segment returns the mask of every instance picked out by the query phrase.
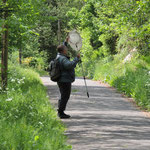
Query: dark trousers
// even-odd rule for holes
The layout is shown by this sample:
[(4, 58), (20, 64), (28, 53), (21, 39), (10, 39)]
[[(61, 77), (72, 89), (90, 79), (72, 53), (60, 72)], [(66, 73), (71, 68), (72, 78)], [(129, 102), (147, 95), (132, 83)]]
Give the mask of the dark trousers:
[(67, 103), (70, 97), (71, 91), (71, 83), (66, 82), (62, 83), (64, 82), (58, 82), (57, 85), (58, 83), (59, 90), (61, 95), (59, 100), (58, 103), (58, 112), (62, 112), (65, 111)]

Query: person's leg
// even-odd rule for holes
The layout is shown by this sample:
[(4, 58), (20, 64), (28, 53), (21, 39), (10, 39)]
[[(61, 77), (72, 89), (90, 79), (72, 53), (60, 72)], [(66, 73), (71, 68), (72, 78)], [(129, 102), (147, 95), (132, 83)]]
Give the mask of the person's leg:
[(61, 84), (59, 81), (58, 85), (60, 92), (61, 95), (58, 103), (58, 113), (60, 114), (64, 114), (65, 108), (66, 110), (67, 103), (70, 97), (71, 91), (71, 83), (65, 83), (61, 82)]

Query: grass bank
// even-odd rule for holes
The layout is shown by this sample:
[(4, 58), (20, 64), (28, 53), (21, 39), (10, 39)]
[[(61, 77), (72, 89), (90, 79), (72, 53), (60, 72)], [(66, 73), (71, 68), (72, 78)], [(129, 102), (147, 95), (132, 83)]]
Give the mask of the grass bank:
[(97, 63), (94, 78), (96, 80), (101, 80), (110, 84), (110, 85), (115, 87), (120, 91), (126, 94), (127, 96), (132, 97), (135, 99), (136, 103), (144, 109), (150, 110), (150, 57), (146, 56), (148, 57), (138, 56), (140, 55), (136, 54), (133, 55), (131, 60), (126, 62), (124, 62), (124, 61), (126, 54), (118, 54), (115, 56), (110, 56), (106, 58), (101, 60)]
[(61, 122), (57, 118), (56, 113), (50, 104), (46, 92), (46, 90), (42, 84), (38, 74), (33, 71), (34, 70), (28, 69), (24, 69), (18, 66), (11, 65), (9, 70), (9, 74), (8, 87), (6, 92), (0, 93), (0, 131), (1, 135), (0, 140), (0, 149), (3, 150), (68, 150), (72, 148), (66, 144), (66, 138), (64, 134), (65, 129)]

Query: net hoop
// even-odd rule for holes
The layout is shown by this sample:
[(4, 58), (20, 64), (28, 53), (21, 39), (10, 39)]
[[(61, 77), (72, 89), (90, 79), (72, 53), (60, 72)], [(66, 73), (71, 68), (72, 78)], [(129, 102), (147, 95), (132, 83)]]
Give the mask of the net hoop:
[(69, 39), (68, 42), (69, 44), (72, 48), (73, 49), (77, 51), (79, 51), (82, 47), (82, 39), (79, 33), (75, 30), (72, 31), (68, 33), (70, 34), (68, 35)]

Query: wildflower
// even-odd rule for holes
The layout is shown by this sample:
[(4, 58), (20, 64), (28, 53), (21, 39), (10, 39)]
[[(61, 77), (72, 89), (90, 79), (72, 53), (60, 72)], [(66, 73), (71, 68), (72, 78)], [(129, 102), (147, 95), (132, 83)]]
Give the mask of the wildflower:
[(11, 79), (11, 82), (15, 82), (15, 80), (13, 79)]
[(38, 123), (41, 125), (43, 125), (43, 123), (41, 122)]
[(12, 101), (12, 98), (8, 98), (8, 99), (5, 100), (7, 101)]

